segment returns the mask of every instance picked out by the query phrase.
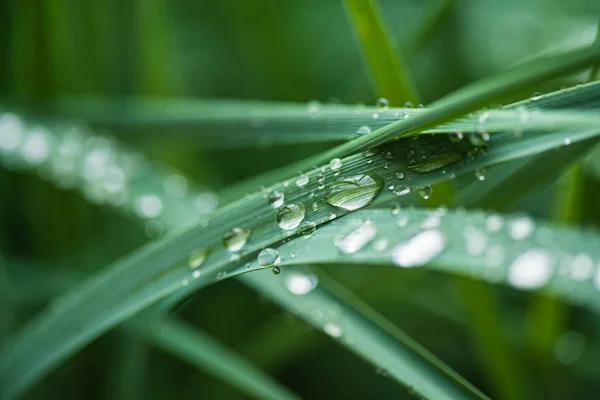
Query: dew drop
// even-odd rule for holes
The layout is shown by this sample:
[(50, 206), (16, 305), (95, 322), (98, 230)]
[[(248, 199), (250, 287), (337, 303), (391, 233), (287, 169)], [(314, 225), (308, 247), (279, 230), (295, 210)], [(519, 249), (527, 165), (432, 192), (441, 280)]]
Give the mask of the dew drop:
[(353, 254), (359, 251), (368, 243), (373, 240), (377, 233), (376, 227), (371, 221), (367, 221), (358, 228), (346, 236), (339, 242), (338, 247), (342, 253), (347, 254)]
[(141, 217), (150, 218), (155, 218), (159, 216), (162, 212), (163, 206), (162, 202), (159, 197), (153, 194), (145, 194), (140, 196), (136, 200), (136, 208), (137, 212)]
[(588, 255), (584, 254), (579, 254), (572, 259), (569, 267), (570, 273), (571, 278), (576, 281), (584, 281), (591, 278), (594, 271), (594, 267), (593, 260)]
[(393, 159), (393, 156), (391, 152), (389, 151), (384, 151), (383, 153), (382, 151), (382, 156), (384, 159), (391, 160)]
[(478, 131), (476, 132), (472, 132), (469, 136), (469, 140), (472, 145), (478, 147), (484, 146), (490, 138), (490, 135), (486, 132), (482, 131)]
[(384, 111), (388, 109), (389, 107), (389, 102), (386, 98), (382, 97), (380, 97), (377, 101), (377, 106), (379, 109)]
[(371, 129), (369, 126), (363, 125), (358, 128), (357, 133), (360, 135), (364, 135), (369, 134), (371, 133)]
[(0, 150), (10, 152), (15, 151), (19, 146), (21, 142), (23, 134), (23, 125), (20, 118), (13, 114), (8, 113), (1, 116), (0, 119)]
[(379, 113), (373, 113), (372, 115), (373, 119), (378, 119), (379, 117)]
[(332, 337), (337, 338), (341, 336), (343, 332), (340, 326), (336, 324), (329, 322), (328, 322), (324, 324), (323, 328), (325, 333)]
[(483, 168), (477, 168), (474, 173), (477, 180), (482, 181), (484, 181), (486, 177), (487, 171)]
[(192, 275), (193, 279), (197, 279), (202, 275), (201, 270), (196, 270), (194, 271), (193, 271)]
[(509, 229), (509, 234), (512, 239), (516, 240), (520, 240), (525, 239), (531, 235), (533, 231), (534, 227), (533, 223), (531, 219), (527, 217), (523, 217), (513, 221)]
[(403, 186), (395, 191), (394, 194), (396, 194), (398, 196), (403, 196), (408, 194), (412, 191), (411, 190), (408, 186)]
[(456, 132), (449, 134), (449, 140), (453, 143), (461, 143), (464, 138), (464, 134), (461, 132)]
[(276, 266), (274, 268), (273, 266), (271, 270), (274, 275), (278, 275), (282, 272), (281, 271), (280, 267)]
[(310, 221), (308, 221), (303, 224), (301, 228), (300, 233), (305, 236), (310, 236), (314, 233), (316, 229), (316, 225), (314, 222)]
[(318, 284), (318, 278), (311, 274), (307, 274), (294, 272), (289, 274), (285, 278), (285, 285), (288, 291), (296, 295), (304, 295), (310, 293)]
[(304, 219), (305, 215), (305, 207), (300, 203), (295, 204), (290, 204), (282, 207), (279, 211), (277, 215), (277, 222), (280, 228), (287, 230), (296, 229)]
[(321, 103), (319, 101), (315, 100), (311, 100), (307, 105), (307, 111), (310, 117), (315, 117), (317, 116), (319, 112), (321, 107)]
[(412, 108), (413, 106), (413, 105), (410, 101), (406, 101), (408, 102), (405, 102), (404, 107), (407, 108)]
[(472, 226), (466, 226), (463, 232), (463, 236), (465, 240), (466, 251), (469, 255), (473, 256), (477, 256), (483, 254), (487, 247), (488, 243), (488, 237), (482, 232), (476, 228)]
[(35, 128), (26, 139), (21, 149), (22, 155), (26, 162), (34, 165), (38, 165), (44, 162), (48, 158), (50, 151), (50, 140), (47, 133), (40, 128)]
[(571, 139), (569, 138), (565, 138), (563, 141), (564, 146), (567, 146), (571, 144)]
[(174, 197), (179, 197), (177, 198), (183, 197), (187, 193), (188, 183), (186, 178), (178, 174), (174, 174), (166, 178), (164, 185), (165, 192)]
[(259, 252), (257, 259), (258, 262), (262, 267), (266, 267), (274, 265), (278, 265), (281, 261), (280, 256), (277, 250), (270, 248), (265, 248)]
[(251, 234), (251, 229), (241, 228), (237, 227), (232, 229), (223, 235), (222, 241), (225, 248), (231, 252), (240, 251), (238, 250), (242, 249), (247, 242)]
[(342, 166), (342, 162), (339, 158), (335, 158), (330, 161), (329, 166), (332, 171), (339, 171)]
[(372, 201), (383, 188), (384, 182), (382, 178), (374, 174), (368, 174), (364, 175), (356, 175), (343, 178), (332, 184), (330, 189), (324, 200), (333, 206), (343, 208), (352, 211), (363, 207), (371, 203)]
[(497, 215), (491, 215), (487, 217), (486, 222), (486, 228), (488, 232), (497, 232), (501, 230), (504, 223), (503, 219), (501, 216)]
[(424, 187), (419, 189), (419, 193), (420, 197), (426, 200), (429, 199), (432, 193), (433, 192), (431, 187), (430, 186), (426, 186)]
[(396, 179), (401, 180), (403, 180), (405, 176), (406, 175), (402, 172), (399, 172), (395, 173), (395, 175)]
[(394, 263), (402, 267), (415, 267), (425, 265), (443, 252), (447, 244), (447, 240), (444, 234), (437, 230), (425, 230), (405, 241), (399, 244), (393, 249), (391, 254)]
[(192, 269), (195, 269), (203, 265), (208, 255), (208, 249), (204, 248), (200, 248), (191, 253), (188, 258), (188, 267)]
[(547, 283), (551, 276), (551, 260), (550, 256), (545, 250), (539, 249), (530, 249), (516, 258), (510, 266), (507, 279), (515, 287), (523, 289), (533, 289), (538, 288)]
[(311, 208), (312, 206), (312, 210), (315, 212), (317, 212), (319, 209), (318, 204), (317, 202), (313, 202)]
[(269, 195), (268, 200), (270, 204), (273, 208), (278, 208), (282, 206), (284, 202), (285, 196), (283, 192), (278, 191), (274, 191)]
[(302, 173), (297, 177), (295, 182), (298, 187), (300, 187), (304, 186), (309, 182), (309, 178), (308, 175)]

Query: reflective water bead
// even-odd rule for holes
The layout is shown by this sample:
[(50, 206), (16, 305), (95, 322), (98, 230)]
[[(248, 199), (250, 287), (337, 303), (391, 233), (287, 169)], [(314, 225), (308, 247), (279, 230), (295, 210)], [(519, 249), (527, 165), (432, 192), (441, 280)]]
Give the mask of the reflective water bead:
[(297, 228), (304, 219), (306, 213), (305, 208), (300, 202), (296, 204), (290, 204), (282, 207), (279, 211), (277, 215), (277, 222), (281, 229), (289, 230)]

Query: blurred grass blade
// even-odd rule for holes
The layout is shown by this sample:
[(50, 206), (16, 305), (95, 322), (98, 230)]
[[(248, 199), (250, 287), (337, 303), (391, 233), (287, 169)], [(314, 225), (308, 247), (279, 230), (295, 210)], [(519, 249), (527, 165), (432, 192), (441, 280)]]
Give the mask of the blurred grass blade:
[(288, 400), (300, 398), (287, 389), (230, 350), (225, 346), (206, 334), (189, 326), (185, 323), (169, 317), (156, 321), (142, 324), (138, 323), (135, 332), (143, 336), (157, 347), (174, 356), (185, 360), (196, 367), (213, 375), (242, 391), (247, 395), (257, 399)]
[(406, 62), (393, 47), (391, 37), (384, 23), (382, 14), (376, 0), (344, 0), (345, 9), (353, 29), (365, 63), (368, 67), (375, 91), (393, 105), (400, 105), (408, 102), (419, 104), (420, 100)]

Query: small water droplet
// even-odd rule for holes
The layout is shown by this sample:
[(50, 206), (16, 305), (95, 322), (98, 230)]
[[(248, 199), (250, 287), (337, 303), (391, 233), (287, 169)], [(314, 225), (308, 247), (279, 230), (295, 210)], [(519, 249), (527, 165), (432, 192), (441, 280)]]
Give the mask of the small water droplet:
[(278, 251), (274, 249), (270, 248), (265, 248), (259, 252), (257, 259), (258, 263), (263, 267), (266, 267), (279, 264), (281, 260)]
[(379, 117), (379, 113), (373, 113), (372, 115), (373, 119), (378, 119)]
[(384, 111), (388, 109), (389, 107), (389, 102), (386, 98), (382, 97), (380, 97), (377, 101), (377, 106), (379, 109)]
[(247, 242), (251, 234), (251, 229), (242, 228), (236, 227), (227, 232), (223, 236), (222, 241), (225, 248), (231, 252), (240, 251), (238, 250), (242, 249)]
[(289, 274), (285, 278), (285, 285), (288, 290), (292, 293), (296, 295), (304, 295), (309, 293), (317, 286), (318, 282), (318, 278), (311, 274), (307, 274), (294, 272)]
[(300, 231), (302, 235), (306, 236), (310, 236), (314, 233), (316, 229), (316, 225), (314, 222), (310, 221), (308, 221), (303, 224)]
[(563, 141), (564, 146), (567, 146), (571, 144), (571, 139), (569, 138), (565, 138)]
[(485, 146), (488, 141), (489, 141), (490, 137), (490, 135), (486, 132), (482, 131), (478, 131), (476, 132), (472, 132), (469, 136), (469, 140), (472, 145), (478, 147)]
[(543, 94), (539, 92), (534, 92), (536, 93), (533, 93), (530, 99), (533, 101), (535, 101), (539, 100), (543, 98)]
[(0, 116), (0, 150), (2, 151), (11, 152), (16, 150), (21, 143), (23, 135), (23, 124), (18, 116), (8, 113)]
[(315, 212), (319, 210), (318, 204), (317, 202), (313, 202), (312, 205), (312, 210)]
[(456, 132), (449, 134), (449, 140), (453, 143), (461, 143), (464, 138), (464, 134), (461, 132)]
[(202, 274), (201, 270), (194, 270), (192, 274), (193, 279), (198, 279), (201, 275)]
[(136, 208), (137, 212), (141, 217), (150, 218), (155, 218), (159, 216), (162, 212), (163, 206), (162, 202), (159, 197), (153, 194), (145, 194), (140, 196), (136, 200)]
[(300, 203), (295, 204), (290, 204), (282, 207), (279, 211), (277, 215), (277, 222), (280, 228), (287, 230), (296, 229), (304, 219), (305, 215), (305, 207)]
[(406, 175), (402, 172), (399, 172), (395, 173), (395, 175), (396, 179), (401, 180), (403, 180), (405, 176)]
[(164, 188), (167, 193), (172, 196), (178, 198), (183, 197), (187, 194), (188, 183), (186, 178), (178, 174), (174, 174), (167, 177), (164, 183)]
[(381, 238), (383, 239), (380, 239), (374, 243), (373, 248), (378, 251), (383, 251), (388, 247), (389, 241), (385, 238)]
[(480, 181), (484, 181), (486, 177), (487, 171), (483, 168), (479, 168), (474, 171), (474, 172), (476, 179)]
[(476, 228), (472, 226), (466, 226), (463, 232), (463, 236), (465, 240), (466, 251), (469, 255), (476, 256), (480, 255), (484, 253), (487, 247), (488, 243), (488, 237), (482, 232)]
[(497, 215), (491, 215), (487, 217), (486, 222), (486, 229), (490, 232), (497, 232), (501, 230), (504, 223), (503, 219), (501, 216)]
[(341, 336), (343, 332), (340, 326), (330, 322), (328, 322), (324, 324), (323, 328), (325, 333), (332, 337), (337, 338)]
[(369, 174), (365, 175), (356, 175), (343, 178), (332, 184), (330, 189), (324, 200), (333, 206), (343, 208), (352, 211), (363, 207), (371, 203), (372, 201), (383, 188), (384, 182), (382, 178), (374, 174)]
[(360, 250), (376, 236), (377, 232), (376, 226), (370, 221), (366, 221), (357, 229), (352, 232), (346, 236), (338, 243), (338, 247), (342, 253), (347, 254), (354, 254)]
[(301, 173), (296, 179), (295, 184), (299, 187), (305, 186), (309, 181), (309, 178), (307, 174)]
[(584, 281), (590, 279), (593, 274), (594, 270), (594, 266), (593, 261), (589, 255), (583, 254), (579, 254), (572, 259), (569, 267), (570, 273), (571, 278), (576, 281)]
[(342, 166), (342, 162), (339, 158), (335, 158), (330, 161), (329, 166), (332, 171), (338, 171)]
[(551, 277), (551, 257), (545, 250), (539, 249), (530, 249), (525, 252), (516, 258), (510, 266), (507, 279), (509, 283), (518, 288), (525, 289), (533, 289), (538, 288), (546, 284)]
[(430, 186), (426, 186), (424, 187), (419, 189), (419, 193), (420, 197), (426, 200), (429, 199), (433, 192), (431, 187)]
[(408, 102), (405, 102), (404, 107), (407, 108), (412, 108), (413, 106), (413, 105), (410, 101), (406, 101)]
[(411, 190), (408, 186), (404, 186), (402, 187), (397, 189), (394, 193), (395, 194), (398, 196), (403, 196), (408, 194), (412, 191)]
[(382, 156), (384, 159), (391, 160), (393, 159), (393, 156), (391, 152), (389, 151), (384, 151), (383, 153), (382, 151)]
[(391, 211), (392, 213), (392, 215), (398, 215), (400, 213), (401, 209), (401, 208), (398, 204), (394, 204)]
[(437, 230), (425, 230), (396, 246), (392, 251), (392, 258), (394, 263), (402, 267), (415, 267), (424, 265), (428, 263), (444, 251), (447, 244), (447, 240), (444, 234)]
[(407, 216), (403, 215), (398, 218), (397, 223), (399, 227), (404, 227), (408, 225), (409, 220)]
[(317, 116), (319, 112), (321, 107), (321, 103), (319, 101), (315, 100), (311, 100), (307, 105), (307, 109), (309, 116), (313, 117)]
[(358, 128), (357, 133), (360, 135), (364, 135), (369, 134), (371, 133), (371, 129), (369, 126), (363, 125)]
[(274, 268), (273, 266), (271, 270), (274, 275), (279, 275), (281, 271), (280, 267), (276, 266)]
[(192, 269), (195, 269), (203, 265), (208, 255), (208, 249), (204, 248), (200, 248), (191, 253), (188, 258), (188, 267)]
[(273, 208), (278, 208), (282, 206), (284, 202), (285, 196), (283, 192), (278, 191), (274, 191), (269, 195), (268, 200), (270, 204)]
[(517, 219), (512, 222), (509, 229), (509, 236), (515, 240), (520, 240), (525, 239), (531, 235), (533, 231), (534, 227), (533, 221), (527, 217), (523, 217)]

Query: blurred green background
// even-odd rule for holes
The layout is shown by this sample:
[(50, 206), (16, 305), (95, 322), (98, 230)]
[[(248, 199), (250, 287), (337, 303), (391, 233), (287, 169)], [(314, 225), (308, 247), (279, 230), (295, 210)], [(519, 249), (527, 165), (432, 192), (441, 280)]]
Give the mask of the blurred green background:
[[(180, 97), (257, 99), (273, 101), (311, 101), (374, 104), (380, 92), (370, 78), (369, 66), (361, 59), (360, 45), (341, 0), (261, 1), (151, 0), (4, 0), (0, 2), (0, 93), (5, 103), (44, 113), (62, 96), (125, 97)], [(596, 399), (600, 390), (600, 325), (594, 316), (581, 310), (554, 306), (531, 315), (537, 296), (420, 270), (400, 271), (384, 267), (339, 267), (328, 269), (339, 280), (486, 393), (495, 398)], [(404, 59), (424, 105), (466, 84), (542, 54), (592, 43), (596, 34), (600, 3), (592, 0), (513, 0), (497, 1), (381, 0), (379, 4), (395, 50)], [(128, 252), (147, 240), (142, 228), (112, 210), (91, 205), (76, 193), (61, 190), (32, 174), (0, 169), (0, 247), (2, 254), (0, 297), (11, 304), (0, 307), (0, 342), (55, 296), (81, 277)], [(393, 399), (411, 397), (382, 373), (234, 280), (228, 280), (203, 290), (173, 311), (234, 349), (307, 399)], [(121, 330), (104, 336), (71, 359), (24, 397), (28, 399), (89, 398), (102, 399), (245, 398), (238, 390), (146, 344)], [(178, 168), (189, 177), (216, 190), (330, 146), (322, 144), (234, 150), (203, 149), (168, 140), (157, 143), (143, 137), (127, 139), (129, 145)], [(541, 191), (517, 203), (521, 209), (549, 218), (553, 191)], [(597, 224), (592, 191), (578, 203), (587, 224)], [(541, 93), (585, 80), (581, 74), (539, 87)]]

